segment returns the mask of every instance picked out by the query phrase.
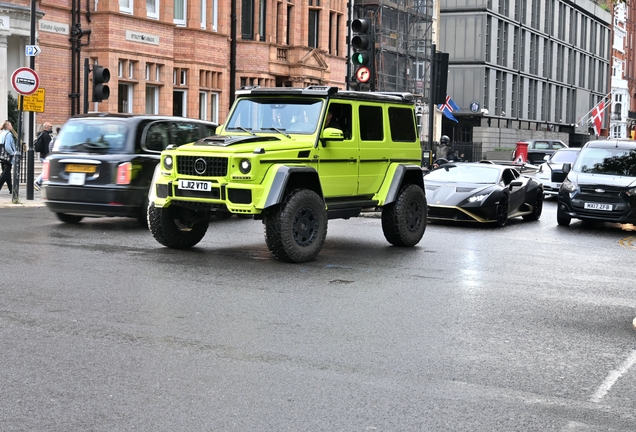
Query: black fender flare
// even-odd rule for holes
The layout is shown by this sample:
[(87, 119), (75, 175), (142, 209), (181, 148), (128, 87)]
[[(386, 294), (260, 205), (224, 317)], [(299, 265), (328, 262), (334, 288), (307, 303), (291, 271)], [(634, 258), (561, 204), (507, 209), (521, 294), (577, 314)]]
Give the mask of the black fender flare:
[(265, 203), (263, 208), (268, 208), (281, 203), (284, 199), (286, 190), (294, 183), (294, 179), (299, 179), (309, 180), (301, 183), (307, 188), (315, 191), (320, 197), (323, 197), (322, 189), (320, 183), (318, 172), (313, 167), (293, 166), (279, 166), (270, 186)]
[(424, 191), (424, 181), (421, 167), (416, 165), (398, 165), (395, 170), (384, 204), (384, 205), (394, 203), (402, 186), (405, 182), (409, 184), (416, 184)]

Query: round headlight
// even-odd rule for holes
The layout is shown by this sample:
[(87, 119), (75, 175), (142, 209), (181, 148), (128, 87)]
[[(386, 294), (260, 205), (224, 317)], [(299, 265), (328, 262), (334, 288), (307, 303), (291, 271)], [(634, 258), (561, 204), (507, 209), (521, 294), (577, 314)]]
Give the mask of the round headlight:
[(251, 163), (249, 159), (243, 159), (240, 161), (239, 168), (240, 172), (243, 174), (248, 174), (251, 170)]
[(168, 170), (171, 170), (173, 166), (173, 160), (172, 156), (168, 155), (164, 158), (163, 162), (164, 168)]

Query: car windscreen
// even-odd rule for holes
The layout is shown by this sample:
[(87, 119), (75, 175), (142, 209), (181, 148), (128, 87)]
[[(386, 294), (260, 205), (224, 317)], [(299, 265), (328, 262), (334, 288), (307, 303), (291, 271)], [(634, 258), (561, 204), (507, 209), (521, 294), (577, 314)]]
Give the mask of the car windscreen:
[(112, 119), (105, 118), (103, 119), (82, 119), (72, 120), (66, 123), (62, 128), (55, 141), (53, 150), (56, 152), (101, 153), (119, 153), (124, 152), (129, 125), (125, 122)]
[(285, 131), (289, 133), (303, 133), (310, 134), (315, 132), (318, 125), (324, 101), (320, 100), (301, 98), (240, 98), (237, 102), (235, 108), (227, 122), (226, 131), (268, 132)]
[(558, 164), (569, 163), (573, 163), (576, 159), (578, 152), (576, 151), (566, 151), (556, 151), (550, 159), (550, 163)]
[(574, 171), (583, 173), (587, 173), (636, 177), (636, 150), (632, 150), (615, 148), (583, 148), (573, 167)]
[(470, 183), (493, 184), (497, 183), (499, 179), (500, 170), (496, 168), (492, 168), (482, 165), (461, 165), (442, 165), (428, 174), (425, 179), (432, 181), (460, 183)]

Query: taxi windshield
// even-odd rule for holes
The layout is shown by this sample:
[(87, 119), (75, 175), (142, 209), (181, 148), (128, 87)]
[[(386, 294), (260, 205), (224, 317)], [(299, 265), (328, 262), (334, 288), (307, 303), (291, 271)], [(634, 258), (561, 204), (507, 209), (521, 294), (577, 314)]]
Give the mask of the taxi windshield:
[(324, 101), (297, 98), (242, 98), (237, 101), (235, 108), (228, 120), (226, 130), (230, 131), (255, 132), (292, 133), (311, 134), (315, 132), (319, 121)]
[(108, 119), (91, 120), (83, 119), (79, 119), (66, 123), (56, 138), (54, 144), (53, 151), (60, 152), (72, 152), (89, 153), (93, 152), (106, 153), (121, 153), (125, 148), (127, 132), (127, 126), (125, 122)]

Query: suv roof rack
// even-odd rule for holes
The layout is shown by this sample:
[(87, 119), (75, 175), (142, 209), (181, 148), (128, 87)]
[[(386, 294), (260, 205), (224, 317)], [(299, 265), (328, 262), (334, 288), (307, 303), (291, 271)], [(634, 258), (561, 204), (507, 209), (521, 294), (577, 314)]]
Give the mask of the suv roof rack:
[(306, 95), (325, 96), (329, 96), (337, 93), (339, 89), (333, 86), (310, 86), (305, 88), (293, 87), (270, 87), (248, 86), (243, 86), (240, 90), (236, 91), (236, 95), (247, 95), (251, 94), (258, 95)]

